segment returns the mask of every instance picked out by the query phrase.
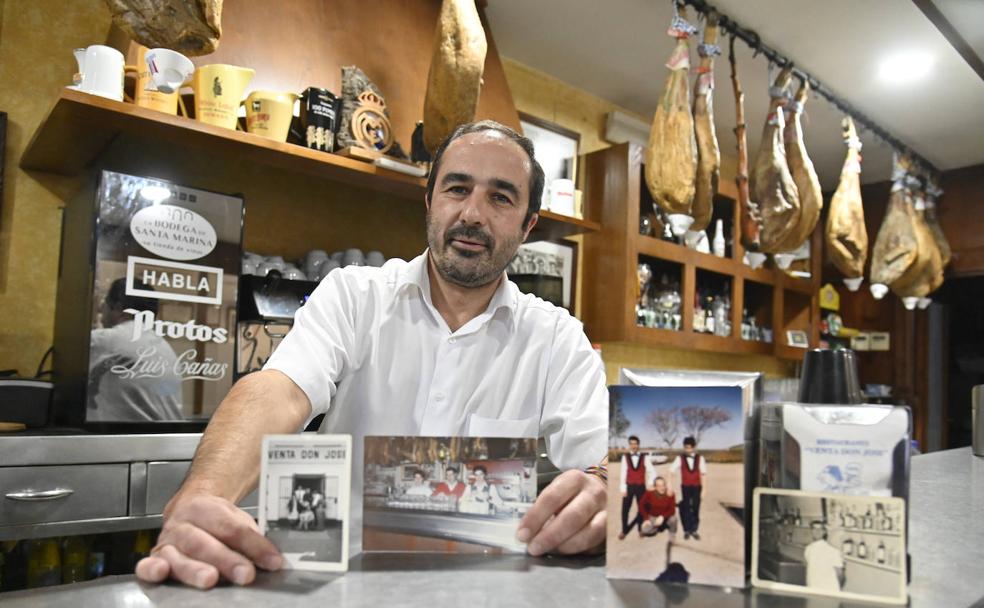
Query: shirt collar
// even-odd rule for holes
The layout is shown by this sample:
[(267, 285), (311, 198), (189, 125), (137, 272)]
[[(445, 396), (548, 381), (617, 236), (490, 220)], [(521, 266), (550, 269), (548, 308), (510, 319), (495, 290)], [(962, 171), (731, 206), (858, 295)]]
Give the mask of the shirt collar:
[[(397, 278), (396, 290), (399, 294), (411, 286), (416, 286), (420, 291), (427, 305), (435, 314), (439, 314), (433, 304), (431, 293), (429, 277), (429, 265), (428, 261), (429, 249), (425, 249), (423, 253), (412, 260), (402, 269)], [(496, 314), (501, 308), (509, 313), (508, 317), (515, 328), (515, 313), (517, 308), (520, 293), (517, 286), (512, 282), (508, 280), (508, 276), (503, 271), (502, 280), (494, 293), (486, 310), (480, 317), (486, 315), (490, 318)]]

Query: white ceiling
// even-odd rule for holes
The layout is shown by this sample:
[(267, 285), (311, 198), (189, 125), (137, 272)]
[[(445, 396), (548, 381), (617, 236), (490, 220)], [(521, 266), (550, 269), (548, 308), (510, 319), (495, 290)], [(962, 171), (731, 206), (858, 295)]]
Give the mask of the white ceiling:
[[(763, 41), (788, 57), (942, 170), (984, 163), (984, 83), (910, 0), (711, 0), (715, 6), (744, 27), (758, 31)], [(671, 15), (670, 0), (488, 0), (487, 14), (499, 53), (644, 116), (652, 116), (667, 74), (664, 64), (673, 49), (673, 40), (665, 34)], [(808, 101), (804, 118), (805, 140), (825, 189), (835, 188), (845, 150), (840, 135), (840, 112), (820, 97)], [(767, 109), (767, 60), (736, 41), (739, 74), (745, 91), (750, 155), (754, 159)], [(726, 154), (734, 155), (734, 106), (725, 38), (715, 68), (715, 119), (721, 150)], [(920, 50), (933, 56), (934, 66), (928, 77), (915, 83), (890, 85), (877, 79), (878, 61), (894, 52)], [(864, 182), (887, 180), (891, 171), (891, 149), (870, 132), (862, 132)], [(941, 8), (950, 14), (977, 15), (983, 2), (976, 0), (970, 8), (965, 0), (941, 1)], [(970, 42), (984, 35), (984, 20), (973, 26), (961, 25), (961, 33)]]

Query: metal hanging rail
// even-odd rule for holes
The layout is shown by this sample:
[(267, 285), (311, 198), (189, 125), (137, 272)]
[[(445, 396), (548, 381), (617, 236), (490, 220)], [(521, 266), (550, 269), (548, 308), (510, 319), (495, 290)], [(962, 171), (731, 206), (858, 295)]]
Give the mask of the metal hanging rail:
[(695, 10), (706, 15), (710, 12), (716, 12), (719, 17), (719, 27), (747, 44), (757, 54), (761, 53), (771, 62), (780, 66), (792, 65), (792, 74), (802, 81), (808, 82), (813, 92), (823, 97), (842, 112), (852, 117), (861, 127), (870, 131), (894, 148), (898, 152), (909, 156), (916, 165), (920, 167), (927, 176), (939, 180), (941, 172), (931, 163), (847, 101), (835, 93), (815, 77), (794, 65), (792, 61), (762, 41), (760, 37), (755, 31), (745, 28), (705, 0), (680, 0), (684, 4), (692, 6)]

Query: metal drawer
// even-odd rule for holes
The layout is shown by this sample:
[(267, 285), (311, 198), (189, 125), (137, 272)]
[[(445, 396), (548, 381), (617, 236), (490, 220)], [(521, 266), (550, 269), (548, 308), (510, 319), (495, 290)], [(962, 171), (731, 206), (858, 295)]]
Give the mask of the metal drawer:
[[(131, 463), (130, 516), (159, 515), (170, 500), (180, 487), (192, 461), (153, 461), (144, 463)], [(240, 502), (240, 507), (252, 507), (257, 505), (259, 495), (254, 491)]]
[(129, 473), (129, 467), (126, 463), (93, 465), (17, 467), (0, 468), (0, 526), (118, 517), (126, 516)]

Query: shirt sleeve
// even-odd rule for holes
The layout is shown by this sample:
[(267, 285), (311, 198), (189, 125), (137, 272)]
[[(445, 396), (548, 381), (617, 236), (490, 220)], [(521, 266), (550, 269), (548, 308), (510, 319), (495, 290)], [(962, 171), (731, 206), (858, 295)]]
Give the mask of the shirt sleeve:
[(341, 268), (332, 272), (323, 280), (296, 314), (293, 326), (266, 363), (264, 369), (275, 369), (285, 374), (305, 392), (313, 408), (306, 424), (315, 416), (327, 412), (338, 385), (355, 357), (357, 327), (356, 314), (361, 305), (356, 275)]
[(627, 486), (626, 477), (628, 470), (628, 463), (629, 455), (623, 455), (620, 460), (621, 469), (619, 475), (619, 485), (621, 493), (627, 492)]
[(603, 362), (589, 342), (579, 321), (564, 315), (557, 324), (548, 371), (544, 401), (540, 424), (540, 434), (545, 438), (550, 459), (559, 469), (575, 469), (599, 464), (606, 455), (608, 438), (608, 419), (609, 399)]
[(701, 455), (699, 459), (699, 467), (700, 473), (705, 475), (707, 474), (706, 459), (706, 458)]
[(676, 456), (678, 457), (674, 458), (669, 468), (670, 473), (674, 474), (678, 474), (680, 470), (681, 466), (681, 456)]

